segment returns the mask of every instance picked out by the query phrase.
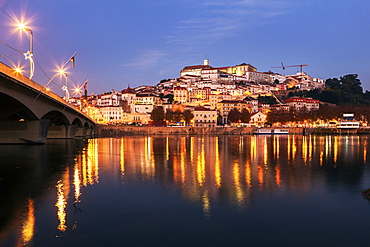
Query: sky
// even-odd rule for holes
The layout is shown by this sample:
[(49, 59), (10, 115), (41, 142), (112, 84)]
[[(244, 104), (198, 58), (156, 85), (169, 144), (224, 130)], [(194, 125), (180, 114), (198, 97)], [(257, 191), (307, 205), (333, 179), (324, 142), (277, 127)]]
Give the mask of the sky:
[[(179, 77), (180, 70), (186, 66), (203, 64), (203, 60), (207, 57), (213, 67), (233, 66), (243, 63), (249, 63), (262, 72), (271, 70), (282, 74), (282, 68), (270, 68), (274, 66), (308, 64), (303, 70), (311, 76), (323, 79), (336, 78), (348, 74), (358, 74), (364, 90), (370, 90), (370, 0), (185, 0), (47, 0), (0, 0), (0, 61), (12, 67), (16, 65), (24, 67), (24, 73), (28, 76), (28, 63), (22, 54), (15, 51), (29, 51), (29, 33), (21, 32), (14, 27), (15, 20), (23, 20), (33, 32), (34, 42), (33, 54), (38, 65), (35, 69), (33, 80), (44, 86), (55, 75), (57, 68), (66, 62), (77, 51), (74, 69), (69, 62), (66, 67), (70, 85), (80, 86), (88, 79), (88, 93), (100, 93), (144, 85), (156, 85), (160, 80)], [(57, 77), (50, 85), (52, 90), (59, 95), (63, 95), (61, 88), (65, 82), (63, 78)], [(295, 74), (298, 68), (290, 67), (285, 69), (285, 74)]]

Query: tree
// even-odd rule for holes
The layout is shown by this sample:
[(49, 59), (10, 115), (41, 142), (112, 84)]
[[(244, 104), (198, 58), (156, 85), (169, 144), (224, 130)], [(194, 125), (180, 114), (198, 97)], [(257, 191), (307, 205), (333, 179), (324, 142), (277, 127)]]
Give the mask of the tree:
[(167, 109), (166, 113), (165, 111), (164, 119), (170, 122), (173, 122), (174, 120), (174, 113), (171, 109)]
[(241, 112), (240, 117), (241, 122), (245, 123), (249, 123), (250, 119), (250, 114), (248, 110), (244, 108), (243, 108)]
[(162, 83), (172, 80), (170, 79), (164, 79), (160, 80), (160, 83)]
[(173, 112), (173, 116), (172, 118), (174, 122), (181, 122), (182, 118), (183, 120), (183, 115), (181, 111), (177, 110)]
[(185, 110), (183, 113), (183, 118), (186, 124), (187, 126), (194, 117), (194, 114), (189, 110)]
[(335, 103), (339, 105), (355, 105), (368, 104), (370, 103), (367, 99), (365, 94), (363, 93), (363, 89), (361, 85), (361, 81), (357, 77), (359, 76), (356, 74), (349, 74), (343, 76), (339, 78), (330, 78), (325, 81), (326, 88), (320, 95), (318, 99), (328, 102)]
[(240, 111), (236, 108), (234, 108), (231, 110), (230, 111), (228, 115), (228, 120), (233, 123), (235, 123), (239, 122), (241, 115)]
[(174, 99), (174, 95), (172, 94), (168, 94), (163, 97), (164, 98), (168, 98), (167, 102), (171, 104), (173, 103)]
[(277, 103), (276, 99), (272, 96), (263, 96), (259, 95), (258, 97), (258, 101), (259, 103), (263, 103), (270, 104), (270, 105), (277, 104)]
[(155, 107), (154, 107), (151, 113), (151, 119), (154, 121), (162, 121), (164, 120), (164, 116), (165, 116), (164, 110), (162, 106), (157, 106)]

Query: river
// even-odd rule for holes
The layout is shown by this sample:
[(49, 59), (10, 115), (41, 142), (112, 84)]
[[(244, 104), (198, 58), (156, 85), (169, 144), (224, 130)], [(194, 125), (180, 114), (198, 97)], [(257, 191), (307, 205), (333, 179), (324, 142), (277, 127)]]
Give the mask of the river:
[(0, 145), (0, 246), (256, 246), (369, 246), (368, 231), (370, 227), (370, 202), (362, 197), (361, 191), (370, 187), (370, 168), (369, 164), (370, 136), (308, 136), (298, 135), (264, 136), (248, 135), (244, 136), (148, 136), (78, 140), (48, 140), (47, 145)]

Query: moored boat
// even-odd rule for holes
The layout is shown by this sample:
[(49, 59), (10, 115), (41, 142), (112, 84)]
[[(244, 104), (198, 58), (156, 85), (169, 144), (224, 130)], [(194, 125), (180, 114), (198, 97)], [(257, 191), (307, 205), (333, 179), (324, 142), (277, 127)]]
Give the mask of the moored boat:
[(289, 130), (287, 129), (268, 129), (260, 128), (256, 130), (255, 129), (254, 134), (272, 134), (270, 135), (277, 134), (289, 134)]

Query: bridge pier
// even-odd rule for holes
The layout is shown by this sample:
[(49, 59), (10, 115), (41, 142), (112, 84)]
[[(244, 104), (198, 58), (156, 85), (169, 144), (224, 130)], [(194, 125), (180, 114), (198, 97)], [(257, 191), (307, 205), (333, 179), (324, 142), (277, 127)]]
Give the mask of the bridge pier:
[(68, 126), (49, 126), (49, 130), (47, 135), (47, 139), (71, 139), (75, 138), (76, 131), (77, 127), (76, 125), (72, 125)]
[(86, 137), (93, 137), (95, 133), (95, 127), (91, 127), (87, 129), (86, 133)]
[(34, 144), (45, 144), (49, 126), (50, 120), (46, 119), (40, 119), (42, 120), (22, 121), (0, 121), (0, 144), (27, 144), (25, 143)]
[(87, 129), (88, 128), (82, 127), (77, 127), (76, 130), (75, 137), (86, 137)]

